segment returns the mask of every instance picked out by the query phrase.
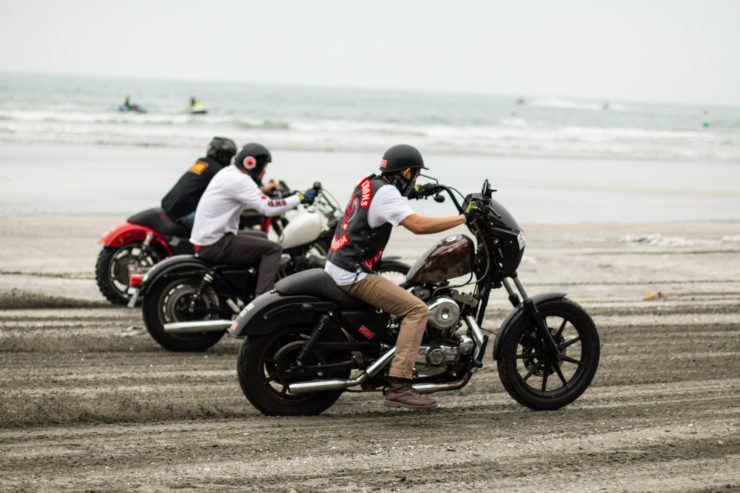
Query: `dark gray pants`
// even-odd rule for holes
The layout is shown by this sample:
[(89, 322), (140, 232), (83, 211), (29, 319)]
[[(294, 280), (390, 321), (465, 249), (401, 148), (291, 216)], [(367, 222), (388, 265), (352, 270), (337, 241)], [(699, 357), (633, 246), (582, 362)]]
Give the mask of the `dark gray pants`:
[(199, 257), (212, 263), (229, 264), (237, 266), (258, 265), (258, 272), (256, 290), (256, 296), (273, 289), (275, 280), (280, 264), (282, 249), (278, 243), (268, 240), (266, 234), (260, 231), (239, 231), (237, 235), (228, 234), (224, 236), (214, 244), (200, 247), (197, 253)]

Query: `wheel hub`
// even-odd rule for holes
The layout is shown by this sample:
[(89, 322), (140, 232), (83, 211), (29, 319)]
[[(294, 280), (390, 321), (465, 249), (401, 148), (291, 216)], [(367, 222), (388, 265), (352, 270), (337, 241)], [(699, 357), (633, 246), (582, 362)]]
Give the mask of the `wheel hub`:
[[(554, 357), (543, 339), (537, 337), (536, 331), (531, 331), (526, 338), (521, 343), (523, 349), (522, 354), (531, 354), (531, 357), (524, 358), (523, 362), (527, 370), (531, 371), (539, 366), (540, 367), (531, 374), (542, 378), (545, 374), (551, 375), (555, 373), (555, 367), (561, 367), (563, 363), (561, 358)], [(556, 336), (557, 330), (552, 328), (548, 328), (557, 346), (564, 342), (562, 335)], [(564, 356), (567, 350), (567, 347), (559, 352)]]
[(163, 305), (164, 312), (168, 321), (180, 321), (203, 320), (212, 318), (212, 313), (213, 309), (218, 307), (217, 300), (212, 299), (206, 292), (194, 300), (195, 290), (194, 286), (182, 284), (176, 287), (168, 293)]
[(304, 380), (315, 378), (320, 378), (323, 376), (321, 371), (317, 371), (312, 367), (317, 358), (315, 354), (310, 358), (306, 358), (310, 361), (304, 366), (297, 363), (297, 358), (303, 346), (305, 341), (300, 340), (288, 343), (279, 349), (275, 354), (276, 369), (278, 374), (278, 381), (284, 385), (294, 382)]

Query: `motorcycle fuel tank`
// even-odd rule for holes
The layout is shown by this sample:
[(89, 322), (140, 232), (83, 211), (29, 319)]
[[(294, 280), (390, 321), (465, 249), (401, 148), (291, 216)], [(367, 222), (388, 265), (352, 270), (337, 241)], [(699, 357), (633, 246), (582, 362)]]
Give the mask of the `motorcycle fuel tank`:
[(313, 212), (307, 212), (297, 216), (288, 223), (280, 237), (279, 242), (284, 250), (313, 242), (318, 238), (325, 226), (325, 220), (320, 214)]
[(433, 282), (438, 282), (468, 274), (472, 272), (474, 247), (472, 240), (466, 236), (459, 234), (449, 236), (433, 245), (416, 261), (407, 274), (407, 282), (411, 285), (416, 285)]

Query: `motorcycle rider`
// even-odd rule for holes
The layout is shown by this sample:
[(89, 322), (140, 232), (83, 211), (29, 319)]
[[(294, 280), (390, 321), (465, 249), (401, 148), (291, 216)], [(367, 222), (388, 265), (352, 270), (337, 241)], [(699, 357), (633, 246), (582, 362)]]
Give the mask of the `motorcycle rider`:
[(236, 153), (236, 146), (232, 139), (221, 137), (214, 137), (209, 143), (206, 156), (198, 159), (180, 178), (174, 186), (162, 199), (161, 205), (170, 219), (192, 228), (197, 204), (211, 180), (221, 169), (230, 164), (232, 158)]
[(389, 373), (389, 387), (386, 393), (384, 405), (390, 407), (404, 407), (416, 409), (435, 407), (438, 403), (433, 399), (419, 394), (411, 385), (415, 360), (427, 322), (429, 312), (425, 303), (389, 280), (372, 273), (373, 265), (379, 261), (394, 226), (402, 225), (414, 234), (430, 234), (447, 230), (464, 223), (468, 214), (472, 214), (476, 206), (469, 207), (465, 214), (439, 218), (416, 215), (405, 199), (413, 189), (416, 180), (425, 167), (421, 153), (411, 145), (396, 145), (385, 151), (380, 164), (380, 175), (374, 174), (361, 180), (356, 187), (348, 205), (342, 222), (338, 223), (324, 269), (345, 292), (402, 319), (394, 356)]
[(281, 259), (282, 249), (278, 243), (268, 240), (266, 234), (260, 231), (239, 231), (239, 217), (243, 209), (255, 209), (261, 214), (269, 217), (277, 215), (296, 206), (300, 203), (312, 204), (315, 194), (313, 190), (283, 198), (271, 199), (262, 193), (258, 186), (265, 174), (267, 165), (271, 162), (271, 152), (264, 146), (257, 143), (249, 143), (244, 145), (234, 159), (234, 165), (225, 167), (214, 176), (199, 201), (195, 213), (195, 219), (190, 239), (198, 256), (212, 263), (243, 265), (259, 263), (256, 290), (256, 296), (272, 289)]

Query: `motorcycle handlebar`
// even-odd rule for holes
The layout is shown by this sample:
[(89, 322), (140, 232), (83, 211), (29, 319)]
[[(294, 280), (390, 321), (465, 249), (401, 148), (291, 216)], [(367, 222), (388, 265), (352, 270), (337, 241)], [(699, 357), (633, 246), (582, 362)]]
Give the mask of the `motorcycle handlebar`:
[(436, 195), (445, 191), (450, 198), (458, 212), (462, 214), (462, 207), (453, 192), (453, 189), (445, 185), (434, 183), (427, 183), (414, 190), (411, 191), (408, 196), (409, 199), (418, 199), (416, 200), (424, 199), (430, 196)]
[(427, 183), (414, 190), (410, 192), (408, 197), (411, 199), (422, 199), (438, 193), (446, 189), (444, 186), (432, 183)]

